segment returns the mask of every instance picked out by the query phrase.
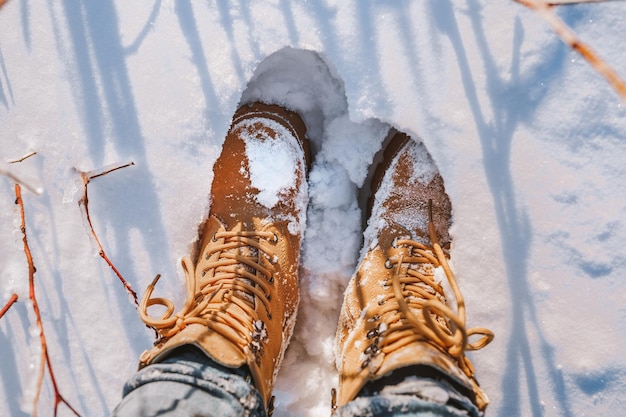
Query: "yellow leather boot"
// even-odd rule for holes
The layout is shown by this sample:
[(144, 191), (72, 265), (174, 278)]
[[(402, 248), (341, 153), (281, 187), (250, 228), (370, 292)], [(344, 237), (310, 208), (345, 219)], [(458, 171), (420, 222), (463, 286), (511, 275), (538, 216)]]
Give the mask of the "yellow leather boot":
[[(195, 345), (214, 361), (226, 367), (236, 368), (247, 365), (257, 388), (269, 409), (273, 384), (294, 327), (299, 299), (298, 271), (300, 247), (308, 199), (306, 182), (309, 154), (305, 125), (298, 115), (278, 106), (256, 103), (241, 107), (235, 114), (220, 156), (213, 167), (214, 177), (211, 192), (211, 205), (196, 259), (187, 256), (181, 259), (186, 278), (187, 296), (184, 306), (175, 314), (172, 302), (162, 298), (151, 298), (158, 277), (148, 288), (140, 304), (140, 316), (147, 325), (156, 329), (160, 337), (153, 349), (145, 352), (140, 359), (140, 368), (163, 359), (175, 348), (185, 345)], [(159, 318), (148, 316), (148, 306), (163, 305), (167, 311)]]
[[(423, 144), (399, 133), (394, 137), (385, 151), (383, 163), (378, 167), (373, 182), (373, 200), (360, 263), (346, 290), (337, 333), (337, 366), (340, 374), (339, 391), (336, 406), (342, 406), (354, 399), (367, 383), (387, 376), (393, 371), (412, 366), (426, 366), (444, 375), (474, 402), (483, 411), (489, 401), (475, 379), (473, 366), (463, 352), (481, 348), (492, 340), (493, 334), (487, 329), (465, 329), (465, 305), (447, 261), (448, 255), (444, 249), (450, 241), (448, 232), (451, 222), (451, 204), (445, 191), (442, 178)], [(468, 339), (477, 334), (480, 339), (471, 344)], [(447, 287), (442, 281), (449, 281)], [(444, 288), (450, 289), (446, 295)]]

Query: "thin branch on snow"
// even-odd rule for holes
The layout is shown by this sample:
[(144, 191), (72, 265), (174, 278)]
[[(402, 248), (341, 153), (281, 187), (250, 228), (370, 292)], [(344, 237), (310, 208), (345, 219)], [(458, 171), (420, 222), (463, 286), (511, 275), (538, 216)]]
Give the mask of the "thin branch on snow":
[(12, 164), (22, 162), (27, 159), (37, 154), (37, 152), (35, 151), (31, 151), (33, 152), (30, 152), (20, 158), (13, 160), (12, 160), (7, 163)]
[(0, 318), (2, 318), (12, 305), (18, 301), (18, 297), (17, 294), (13, 294), (10, 298), (8, 302), (6, 304), (0, 311)]
[(86, 178), (87, 183), (91, 180), (108, 174), (117, 170), (125, 168), (130, 166), (134, 166), (134, 162), (130, 162), (125, 164), (119, 165), (117, 164), (109, 165), (98, 170), (90, 171), (86, 173), (81, 172), (81, 177), (82, 175), (84, 182)]
[(41, 363), (38, 377), (37, 388), (34, 399), (34, 410), (33, 415), (36, 416), (37, 412), (37, 405), (43, 382), (46, 367), (47, 367), (54, 392), (54, 416), (57, 417), (58, 408), (60, 404), (64, 404), (78, 417), (82, 417), (67, 401), (60, 393), (53, 370), (48, 350), (40, 311), (35, 292), (35, 283), (34, 278), (36, 270), (27, 237), (24, 206), (21, 193), (21, 188), (19, 184), (15, 184), (15, 194), (16, 198), (15, 203), (19, 207), (20, 219), (20, 227), (23, 237), (24, 252), (27, 260), (29, 273), (29, 299), (31, 300), (39, 333), (42, 352)]
[[(4, 162), (0, 162), (0, 175), (4, 175), (10, 179), (14, 182), (22, 185), (31, 192), (36, 195), (41, 195), (42, 190), (34, 187), (30, 185), (12, 173), (8, 167), (6, 167)], [(27, 154), (22, 157), (15, 160), (8, 161), (8, 164), (15, 164), (23, 161), (38, 153), (34, 151)]]
[[(579, 53), (598, 73), (604, 77), (618, 94), (623, 101), (626, 102), (626, 83), (608, 63), (604, 60), (588, 45), (582, 42), (576, 35), (554, 12), (553, 5), (564, 4), (564, 2), (553, 2), (541, 0), (514, 0), (517, 2), (529, 8), (534, 11), (543, 19), (547, 22), (561, 39), (575, 51)], [(573, 1), (568, 2), (573, 4)]]
[(121, 165), (108, 166), (96, 171), (83, 172), (79, 171), (84, 184), (83, 195), (78, 202), (94, 241), (98, 247), (100, 257), (102, 257), (116, 275), (126, 290), (133, 298), (135, 305), (139, 305), (137, 294), (115, 266), (106, 254), (102, 245), (95, 231), (90, 217), (88, 203), (88, 184), (93, 179), (104, 176), (114, 171), (134, 165), (134, 161)]
[[(3, 169), (0, 165), (0, 175), (4, 175), (16, 183), (20, 184), (35, 194), (39, 196), (40, 191), (29, 185), (12, 174), (8, 169)], [(2, 318), (7, 311), (17, 302), (19, 298), (17, 294), (12, 294), (8, 301), (5, 305), (0, 311), (0, 318)], [(9, 164), (13, 164), (22, 162), (27, 159), (37, 154), (35, 150), (25, 155), (20, 158), (6, 162)], [(4, 2), (0, 0), (0, 8)]]
[(547, 3), (547, 4), (552, 6), (557, 5), (569, 5), (585, 3), (598, 3), (603, 2), (618, 1), (622, 1), (620, 0), (550, 0), (545, 2)]

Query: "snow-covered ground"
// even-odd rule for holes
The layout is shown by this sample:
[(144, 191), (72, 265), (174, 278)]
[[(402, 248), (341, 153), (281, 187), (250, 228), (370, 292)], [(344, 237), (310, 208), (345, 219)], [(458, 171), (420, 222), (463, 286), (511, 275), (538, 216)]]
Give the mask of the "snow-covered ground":
[[(93, 180), (89, 187), (91, 217), (108, 256), (140, 295), (158, 272), (163, 275), (156, 292), (180, 302), (183, 298), (183, 277), (178, 260), (189, 252), (208, 207), (213, 165), (238, 102), (260, 98), (288, 105), (304, 114), (316, 155), (309, 179), (310, 200), (302, 259), (302, 299), (296, 330), (276, 387), (277, 416), (327, 416), (330, 410), (330, 389), (336, 385), (333, 350), (334, 333), (343, 290), (357, 262), (362, 232), (358, 195), (373, 157), (391, 126), (422, 139), (440, 168), (454, 207), (452, 257), (468, 308), (468, 326), (489, 326), (497, 336), (490, 346), (472, 355), (479, 381), (492, 400), (487, 416), (578, 416), (625, 415), (626, 363), (626, 110), (607, 83), (530, 11), (511, 1), (445, 0), (415, 1), (188, 1), (44, 1), (10, 0), (0, 11), (0, 158), (4, 163), (35, 150), (38, 154), (20, 163), (1, 166), (44, 192), (39, 196), (24, 190), (27, 230), (36, 268), (36, 288), (53, 366), (62, 395), (85, 416), (107, 416), (119, 401), (123, 382), (135, 372), (137, 356), (154, 341), (115, 275), (101, 258), (80, 213), (81, 172), (133, 161), (135, 165)], [(18, 417), (30, 414), (39, 364), (39, 340), (28, 296), (28, 275), (11, 180), (0, 176), (0, 308), (15, 291), (21, 298), (0, 321), (0, 415)], [(559, 7), (558, 14), (625, 76), (626, 2)], [(52, 415), (52, 388), (47, 376), (38, 406), (40, 416)], [(71, 413), (61, 405), (61, 417)]]

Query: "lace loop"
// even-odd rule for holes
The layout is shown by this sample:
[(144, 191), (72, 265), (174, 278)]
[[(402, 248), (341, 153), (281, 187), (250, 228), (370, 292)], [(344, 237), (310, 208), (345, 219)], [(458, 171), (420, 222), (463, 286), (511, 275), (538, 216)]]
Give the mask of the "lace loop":
[[(233, 230), (216, 232), (205, 248), (197, 265), (193, 265), (187, 257), (183, 259), (186, 284), (186, 298), (183, 307), (175, 313), (174, 303), (166, 298), (151, 297), (160, 275), (156, 277), (148, 287), (139, 305), (139, 314), (145, 324), (155, 329), (162, 338), (170, 338), (191, 324), (202, 324), (212, 329), (237, 345), (246, 346), (250, 341), (250, 330), (259, 320), (255, 305), (259, 301), (270, 319), (271, 286), (273, 282), (273, 265), (271, 261), (275, 256), (269, 244), (262, 243), (263, 240), (276, 244), (276, 234), (270, 231), (252, 231)], [(148, 315), (148, 308), (154, 306), (163, 306), (165, 310), (159, 319)], [(223, 309), (223, 303), (230, 303), (233, 308)], [(198, 273), (201, 278), (198, 286)]]
[[(385, 265), (388, 269), (394, 269), (391, 278), (391, 291), (379, 298), (380, 310), (376, 312), (379, 317), (385, 317), (385, 322), (388, 330), (384, 332), (377, 331), (377, 345), (383, 353), (389, 353), (414, 341), (427, 340), (438, 346), (455, 359), (464, 373), (471, 378), (475, 370), (463, 352), (481, 349), (491, 342), (494, 336), (490, 330), (483, 328), (466, 329), (466, 319), (464, 299), (459, 289), (444, 252), (437, 239), (431, 214), (428, 227), (431, 247), (409, 239), (394, 239), (393, 246)], [(441, 300), (445, 300), (442, 286), (434, 280), (434, 268), (441, 267), (452, 289), (456, 303), (456, 313)], [(469, 338), (475, 336), (481, 336), (477, 341), (470, 343)]]

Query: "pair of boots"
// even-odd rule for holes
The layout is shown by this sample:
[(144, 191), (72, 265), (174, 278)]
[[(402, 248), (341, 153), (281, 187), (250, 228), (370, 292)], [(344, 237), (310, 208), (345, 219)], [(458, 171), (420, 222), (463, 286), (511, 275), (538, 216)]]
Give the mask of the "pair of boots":
[[(184, 306), (177, 312), (169, 300), (151, 297), (158, 278), (149, 285), (140, 305), (140, 316), (147, 325), (155, 328), (160, 336), (154, 348), (141, 355), (140, 367), (161, 361), (178, 346), (194, 345), (219, 364), (231, 368), (248, 367), (255, 385), (269, 409), (272, 390), (284, 353), (293, 332), (299, 299), (298, 269), (307, 200), (307, 177), (310, 155), (305, 125), (298, 115), (279, 106), (255, 103), (240, 108), (235, 114), (221, 154), (215, 164), (210, 208), (196, 256), (183, 258), (182, 263), (186, 278), (187, 296)], [(341, 406), (353, 400), (366, 385), (397, 370), (413, 366), (427, 367), (442, 375), (471, 399), (483, 411), (488, 400), (476, 382), (472, 365), (463, 352), (481, 348), (493, 338), (487, 329), (466, 329), (464, 302), (447, 262), (448, 255), (441, 242), (449, 242), (448, 230), (451, 220), (451, 207), (442, 179), (424, 146), (398, 133), (386, 148), (383, 161), (374, 175), (369, 223), (366, 229), (362, 259), (346, 290), (337, 331), (337, 363), (340, 379), (336, 405)], [(166, 309), (161, 318), (150, 317), (147, 309), (159, 304)], [(453, 294), (445, 295), (441, 280), (447, 280)], [(473, 344), (467, 340), (477, 334), (481, 338)], [(456, 306), (451, 307), (446, 300), (452, 295)]]

